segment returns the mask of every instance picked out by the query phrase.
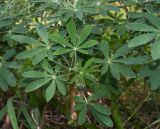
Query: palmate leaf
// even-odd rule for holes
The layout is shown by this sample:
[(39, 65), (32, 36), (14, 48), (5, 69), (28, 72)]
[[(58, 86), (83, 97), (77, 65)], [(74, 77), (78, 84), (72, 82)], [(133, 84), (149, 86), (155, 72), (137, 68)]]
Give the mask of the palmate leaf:
[(54, 72), (52, 66), (47, 62), (49, 61), (45, 60), (41, 63), (42, 68), (46, 70), (48, 73), (53, 74)]
[(28, 92), (33, 91), (39, 88), (48, 83), (51, 79), (52, 78), (44, 78), (46, 79), (41, 79), (31, 82), (33, 83), (28, 84), (28, 85), (25, 90), (25, 92)]
[(0, 121), (2, 121), (3, 117), (6, 115), (7, 111), (7, 105), (5, 106), (4, 107), (0, 109)]
[(60, 55), (68, 53), (72, 51), (72, 49), (66, 48), (60, 48), (56, 50), (53, 54), (53, 55), (57, 56), (55, 55)]
[(154, 90), (152, 91), (159, 89), (160, 87), (159, 82), (160, 84), (160, 77), (159, 79), (160, 73), (160, 69), (153, 71), (150, 76), (149, 80), (150, 82), (150, 86), (151, 90)]
[(80, 112), (78, 118), (78, 122), (80, 125), (84, 124), (86, 120), (87, 106), (84, 106)]
[(81, 49), (88, 48), (89, 48), (96, 45), (98, 42), (99, 41), (94, 40), (90, 40), (86, 42), (77, 48)]
[(42, 41), (46, 43), (47, 44), (49, 44), (48, 35), (48, 34), (47, 30), (43, 24), (39, 23), (36, 25), (36, 29), (39, 36), (41, 37)]
[(160, 18), (150, 13), (146, 13), (145, 16), (147, 18), (149, 22), (153, 24), (153, 25), (159, 29), (160, 29)]
[(88, 60), (84, 65), (83, 69), (81, 70), (85, 70), (84, 71), (88, 69), (94, 61), (95, 59), (96, 58), (92, 58)]
[(159, 89), (160, 87), (160, 77), (159, 79), (160, 73), (160, 67), (159, 66), (157, 67), (152, 64), (148, 64), (148, 65), (143, 66), (140, 71), (139, 74), (140, 77), (142, 78), (149, 77), (150, 89), (154, 91), (155, 90)]
[(113, 77), (117, 79), (118, 80), (120, 80), (120, 76), (121, 78), (120, 73), (118, 67), (116, 67), (115, 63), (111, 63), (110, 66), (110, 71)]
[(79, 9), (79, 10), (75, 12), (75, 14), (77, 17), (78, 18), (80, 19), (78, 20), (83, 20), (84, 12), (83, 11)]
[(156, 41), (152, 44), (151, 49), (151, 55), (153, 60), (156, 60), (160, 58), (160, 41), (158, 41), (160, 40)]
[(155, 28), (146, 24), (133, 22), (134, 23), (128, 23), (126, 26), (127, 29), (137, 31), (151, 32), (156, 32), (160, 31)]
[(47, 50), (42, 51), (44, 52), (37, 54), (39, 55), (35, 55), (32, 59), (32, 64), (35, 65), (39, 63), (45, 59), (45, 57), (49, 56), (47, 54)]
[(73, 19), (72, 18), (68, 20), (66, 27), (68, 33), (72, 43), (75, 45), (76, 45), (77, 34), (76, 25)]
[(96, 111), (104, 115), (111, 115), (111, 109), (108, 107), (104, 107), (106, 106), (94, 103), (91, 103), (90, 106)]
[(64, 37), (59, 34), (50, 34), (49, 37), (51, 40), (57, 43), (58, 43), (63, 46), (72, 47), (72, 45), (68, 43), (68, 42)]
[(99, 45), (100, 51), (104, 54), (105, 58), (109, 58), (109, 46), (108, 42), (104, 41), (102, 41)]
[(13, 40), (14, 40), (18, 42), (24, 44), (22, 43), (31, 44), (39, 43), (40, 45), (40, 42), (39, 42), (35, 39), (31, 37), (27, 36), (19, 35), (14, 35), (12, 36)]
[(158, 33), (145, 33), (147, 34), (142, 34), (137, 36), (130, 40), (128, 46), (131, 47), (135, 47), (143, 45), (147, 43), (155, 38), (156, 38), (157, 34)]
[(85, 101), (82, 97), (78, 96), (74, 96), (74, 98), (75, 102), (80, 103), (84, 103), (85, 105)]
[(101, 73), (103, 76), (106, 72), (107, 74), (108, 68), (109, 70), (109, 66), (108, 62), (104, 62), (106, 63), (103, 63), (103, 65), (101, 69)]
[(88, 51), (84, 49), (78, 49), (77, 52), (84, 54), (86, 54), (87, 56), (88, 52)]
[(38, 48), (36, 48), (29, 50), (24, 51), (20, 53), (16, 56), (17, 59), (21, 59), (32, 58), (32, 57), (41, 53), (44, 53), (42, 52), (46, 50), (46, 49), (42, 47)]
[(79, 111), (83, 109), (86, 105), (86, 103), (85, 102), (81, 103), (83, 102), (79, 103), (76, 103), (74, 107), (74, 111)]
[(137, 77), (135, 73), (134, 73), (132, 69), (125, 65), (120, 64), (116, 64), (117, 69), (118, 69), (121, 74), (127, 77), (136, 78)]
[(121, 10), (117, 7), (116, 6), (103, 4), (104, 5), (101, 5), (102, 8), (106, 10), (109, 10), (117, 12)]
[(118, 49), (114, 55), (113, 55), (112, 59), (115, 59), (121, 56), (124, 56), (126, 54), (131, 53), (134, 48), (134, 47), (131, 48), (126, 44), (124, 45)]
[(56, 79), (56, 83), (58, 91), (64, 96), (66, 95), (66, 87), (63, 82), (58, 79)]
[(16, 87), (16, 81), (17, 81), (13, 73), (7, 68), (3, 66), (3, 67), (0, 68), (1, 75), (5, 81), (4, 84), (6, 81), (7, 84), (14, 87), (15, 85)]
[(0, 74), (0, 86), (1, 90), (6, 91), (8, 90), (8, 85), (4, 78), (3, 77), (1, 71)]
[(0, 28), (6, 27), (12, 24), (12, 20), (11, 19), (9, 20), (4, 20), (0, 21)]
[(4, 61), (5, 60), (8, 60), (15, 55), (16, 52), (14, 48), (13, 49), (7, 50), (3, 56)]
[(78, 45), (79, 45), (85, 41), (90, 34), (92, 30), (92, 26), (88, 25), (86, 25), (82, 31), (81, 30), (80, 36), (78, 40)]
[(134, 78), (136, 77), (136, 75), (132, 70), (132, 69), (125, 65), (120, 64), (116, 63), (111, 63), (110, 67), (111, 69), (111, 73), (113, 76), (114, 77), (118, 80), (120, 80), (120, 75), (123, 75), (127, 77)]
[(91, 107), (91, 111), (95, 119), (99, 122), (108, 127), (113, 127), (113, 123), (110, 117), (102, 114), (98, 112), (92, 108)]
[(132, 65), (142, 64), (149, 63), (151, 61), (150, 57), (146, 55), (142, 56), (140, 56), (134, 57), (130, 56), (132, 57), (128, 57), (120, 59), (116, 59), (112, 60), (112, 62), (123, 63), (121, 64)]
[(28, 31), (28, 29), (22, 25), (17, 25), (13, 27), (11, 31), (12, 32), (20, 34), (26, 34)]
[(53, 97), (55, 93), (56, 89), (56, 82), (57, 81), (53, 80), (48, 87), (45, 92), (45, 97), (47, 102), (49, 102)]
[(7, 104), (7, 110), (11, 123), (13, 127), (13, 129), (19, 129), (18, 124), (18, 123), (14, 109), (13, 102), (12, 104), (12, 99), (8, 99)]
[(29, 71), (22, 73), (23, 78), (24, 77), (31, 78), (43, 78), (47, 75), (45, 73), (38, 71)]

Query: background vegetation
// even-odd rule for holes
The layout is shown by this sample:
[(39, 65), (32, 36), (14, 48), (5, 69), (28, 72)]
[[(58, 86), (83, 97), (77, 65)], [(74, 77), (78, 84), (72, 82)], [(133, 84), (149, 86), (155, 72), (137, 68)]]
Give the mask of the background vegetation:
[(160, 104), (159, 92), (160, 84), (160, 22), (159, 12), (160, 0), (1, 0), (0, 3), (0, 128), (5, 129), (102, 129), (160, 129), (160, 114), (159, 110)]

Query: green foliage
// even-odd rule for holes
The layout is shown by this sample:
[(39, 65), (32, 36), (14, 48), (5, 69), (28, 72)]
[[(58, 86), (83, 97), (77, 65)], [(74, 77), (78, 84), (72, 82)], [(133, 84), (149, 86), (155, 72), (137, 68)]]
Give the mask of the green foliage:
[[(106, 98), (112, 102), (112, 95), (118, 96), (123, 89), (118, 89), (118, 82), (123, 81), (123, 78), (132, 79), (144, 79), (148, 82), (150, 89), (156, 92), (160, 87), (160, 69), (159, 65), (160, 53), (160, 26), (159, 9), (154, 6), (160, 2), (155, 0), (149, 1), (137, 0), (139, 1), (131, 0), (75, 0), (3, 0), (0, 3), (0, 76), (0, 91), (3, 93), (8, 93), (12, 99), (8, 99), (7, 104), (0, 112), (0, 119), (1, 121), (7, 112), (14, 129), (18, 129), (19, 119), (23, 118), (26, 128), (34, 129), (40, 126), (40, 116), (38, 115), (37, 121), (33, 113), (38, 114), (38, 108), (42, 108), (40, 102), (34, 102), (37, 99), (43, 103), (54, 103), (56, 99), (61, 106), (63, 98), (67, 106), (69, 102), (68, 98), (72, 95), (70, 87), (74, 86), (76, 90), (74, 92), (75, 102), (74, 109), (78, 116), (76, 123), (83, 126), (88, 122), (88, 117), (93, 116), (95, 120), (103, 126), (109, 127), (113, 127), (115, 118), (111, 118), (112, 111), (109, 104), (99, 103), (102, 98)], [(69, 108), (64, 113), (69, 120), (71, 116), (68, 116)], [(19, 102), (15, 107), (13, 102)], [(31, 103), (35, 103), (33, 108)], [(32, 116), (29, 110), (32, 110)], [(25, 104), (29, 105), (26, 108)], [(38, 94), (37, 98), (35, 96)]]

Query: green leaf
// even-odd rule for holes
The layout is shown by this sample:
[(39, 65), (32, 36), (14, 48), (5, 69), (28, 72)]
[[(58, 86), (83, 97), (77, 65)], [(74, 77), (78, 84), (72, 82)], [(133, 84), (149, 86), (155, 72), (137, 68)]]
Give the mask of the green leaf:
[(0, 111), (0, 121), (2, 121), (3, 117), (6, 115), (7, 111), (7, 106), (4, 106)]
[(160, 84), (160, 77), (159, 79), (160, 74), (160, 70), (155, 70), (155, 71), (151, 73), (151, 75), (149, 79), (150, 83), (150, 87), (152, 91), (153, 89), (153, 91), (158, 89), (159, 88), (160, 88), (159, 82)]
[(145, 55), (144, 56), (140, 56), (134, 57), (130, 56), (132, 57), (127, 57), (125, 58), (112, 60), (112, 62), (116, 62), (125, 64), (130, 65), (144, 64), (149, 62), (150, 61), (150, 57)]
[(28, 36), (18, 35), (14, 35), (13, 34), (12, 39), (18, 42), (23, 44), (24, 43), (28, 44), (41, 43), (39, 42), (33, 38)]
[(46, 50), (43, 48), (35, 48), (31, 50), (27, 50), (20, 53), (16, 56), (17, 59), (21, 59), (32, 58), (32, 57), (41, 53), (44, 53), (42, 52)]
[(85, 101), (82, 97), (78, 96), (74, 96), (74, 98), (75, 102), (80, 103), (85, 103)]
[(13, 127), (13, 129), (19, 129), (18, 124), (18, 123), (14, 109), (12, 101), (12, 99), (8, 99), (7, 104), (7, 109), (10, 120)]
[(120, 74), (119, 70), (116, 66), (116, 64), (112, 63), (110, 64), (110, 68), (112, 76), (118, 80), (120, 80)]
[(76, 45), (77, 34), (76, 25), (73, 19), (71, 19), (73, 18), (69, 19), (69, 21), (68, 21), (66, 26), (67, 30), (68, 33), (72, 43), (75, 45)]
[(96, 111), (104, 115), (111, 115), (111, 111), (109, 107), (104, 107), (106, 106), (94, 103), (91, 103), (91, 107)]
[(143, 45), (154, 39), (157, 35), (156, 33), (145, 33), (147, 34), (142, 34), (135, 37), (129, 42), (128, 46), (131, 47), (136, 47), (142, 45)]
[(93, 95), (92, 95), (88, 97), (88, 101), (98, 100), (99, 99), (105, 96), (106, 96), (106, 88), (105, 90), (106, 86), (104, 89), (104, 85), (103, 87), (101, 86), (97, 88)]
[(11, 31), (12, 32), (22, 34), (26, 34), (28, 31), (28, 29), (22, 25), (17, 25), (13, 27)]
[(116, 6), (111, 5), (107, 4), (102, 4), (104, 5), (99, 5), (103, 7), (102, 8), (106, 9), (104, 10), (109, 10), (116, 11), (117, 12), (121, 10)]
[(80, 112), (78, 118), (78, 122), (81, 126), (82, 125), (84, 124), (86, 120), (87, 106), (84, 106), (82, 110)]
[(52, 66), (47, 62), (49, 61), (44, 60), (41, 64), (41, 65), (43, 68), (44, 69), (51, 74), (53, 74), (53, 71), (54, 73)]
[(2, 66), (1, 71), (3, 74), (2, 75), (5, 80), (9, 85), (14, 87), (15, 85), (16, 87), (16, 79), (13, 73), (8, 69), (4, 67), (3, 68)]
[(77, 104), (74, 106), (74, 111), (78, 111), (83, 109), (86, 105), (86, 103), (85, 102), (81, 103), (83, 102), (79, 103), (75, 103)]
[(0, 28), (5, 27), (6, 27), (12, 24), (12, 20), (2, 20), (4, 21), (0, 21)]
[(153, 60), (156, 60), (160, 58), (160, 41), (156, 41), (156, 43), (155, 41), (153, 45), (152, 43), (151, 50), (151, 55)]
[(49, 102), (53, 97), (55, 93), (56, 89), (56, 84), (55, 80), (53, 80), (46, 90), (45, 95), (46, 101)]
[(36, 29), (39, 36), (41, 37), (42, 41), (46, 43), (47, 44), (49, 44), (48, 35), (48, 34), (47, 30), (43, 24), (39, 23), (36, 25)]
[(135, 48), (129, 48), (127, 44), (124, 45), (118, 49), (114, 55), (113, 55), (112, 59), (115, 59), (121, 56), (125, 56), (124, 55), (129, 53), (133, 51), (132, 50)]
[(63, 82), (57, 79), (56, 80), (57, 88), (60, 93), (64, 96), (66, 95), (66, 87)]
[(95, 59), (96, 58), (92, 58), (88, 60), (85, 64), (83, 68), (83, 70), (85, 70), (89, 68), (94, 61)]
[(39, 53), (39, 54), (34, 56), (32, 60), (32, 64), (35, 65), (39, 63), (45, 59), (46, 56), (47, 58), (47, 51), (46, 50), (42, 52), (44, 53)]
[(150, 13), (146, 13), (145, 15), (146, 17), (149, 21), (151, 23), (156, 27), (159, 29), (160, 29), (160, 18)]
[(86, 42), (85, 43), (78, 47), (78, 48), (82, 49), (80, 48), (89, 48), (97, 44), (98, 42), (95, 40), (90, 40)]
[(23, 77), (34, 78), (43, 78), (47, 75), (45, 73), (38, 71), (27, 71), (23, 73), (22, 74)]
[(16, 52), (14, 48), (13, 49), (7, 50), (3, 56), (4, 59), (7, 60), (8, 60), (15, 55)]
[(160, 31), (155, 28), (146, 24), (133, 22), (134, 23), (128, 23), (126, 26), (127, 29), (137, 31), (151, 32), (156, 32)]
[(84, 49), (78, 49), (77, 52), (84, 54), (86, 54), (87, 56), (88, 52), (88, 51)]
[(62, 36), (58, 34), (50, 34), (49, 37), (51, 40), (55, 42), (60, 44), (61, 45), (65, 47), (65, 46), (72, 47), (72, 45), (68, 43), (68, 41)]
[(2, 72), (0, 70), (0, 87), (3, 91), (7, 91), (8, 89), (8, 85), (4, 78), (2, 76)]
[[(146, 65), (142, 66), (142, 67), (139, 72), (139, 76), (140, 78), (144, 78), (151, 75), (152, 71), (149, 65)], [(153, 70), (154, 70), (154, 69), (153, 68)]]
[(60, 48), (53, 53), (55, 55), (60, 55), (65, 54), (72, 51), (72, 49), (64, 48)]
[(90, 34), (92, 30), (92, 26), (88, 25), (86, 25), (84, 29), (81, 31), (80, 36), (78, 40), (78, 45), (79, 45), (85, 41), (88, 37)]
[(99, 45), (100, 49), (106, 58), (109, 58), (109, 46), (108, 42), (103, 40)]
[(136, 78), (137, 77), (135, 73), (134, 73), (132, 69), (125, 65), (119, 64), (115, 64), (117, 68), (121, 74), (127, 77)]
[(84, 12), (80, 10), (79, 10), (75, 12), (75, 15), (80, 19), (78, 20), (83, 20), (83, 16)]
[(108, 72), (109, 66), (108, 62), (105, 62), (102, 67), (101, 70), (101, 74), (103, 75)]
[(95, 118), (103, 124), (108, 127), (113, 127), (113, 123), (111, 119), (112, 118), (110, 118), (107, 116), (97, 112), (93, 109), (91, 111)]
[(22, 111), (23, 115), (25, 118), (27, 122), (31, 129), (36, 129), (36, 126), (32, 118), (31, 118), (29, 113), (28, 112), (26, 107), (24, 106), (22, 106)]
[(25, 92), (28, 92), (33, 91), (39, 88), (48, 83), (51, 79), (52, 78), (48, 78), (44, 79), (40, 79), (32, 82), (33, 83), (28, 84), (27, 89), (26, 87)]

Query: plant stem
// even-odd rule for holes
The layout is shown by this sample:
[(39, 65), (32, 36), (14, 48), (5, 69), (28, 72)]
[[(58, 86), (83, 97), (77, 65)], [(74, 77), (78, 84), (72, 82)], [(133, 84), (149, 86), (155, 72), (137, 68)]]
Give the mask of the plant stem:
[(112, 118), (117, 129), (124, 129), (123, 124), (123, 123), (119, 110), (119, 108), (116, 101), (116, 98), (113, 94), (112, 97), (111, 105), (112, 113)]
[(74, 102), (75, 90), (75, 86), (74, 85), (70, 85), (70, 112), (71, 118), (74, 122), (77, 118), (77, 115), (75, 111), (74, 110), (75, 100)]

